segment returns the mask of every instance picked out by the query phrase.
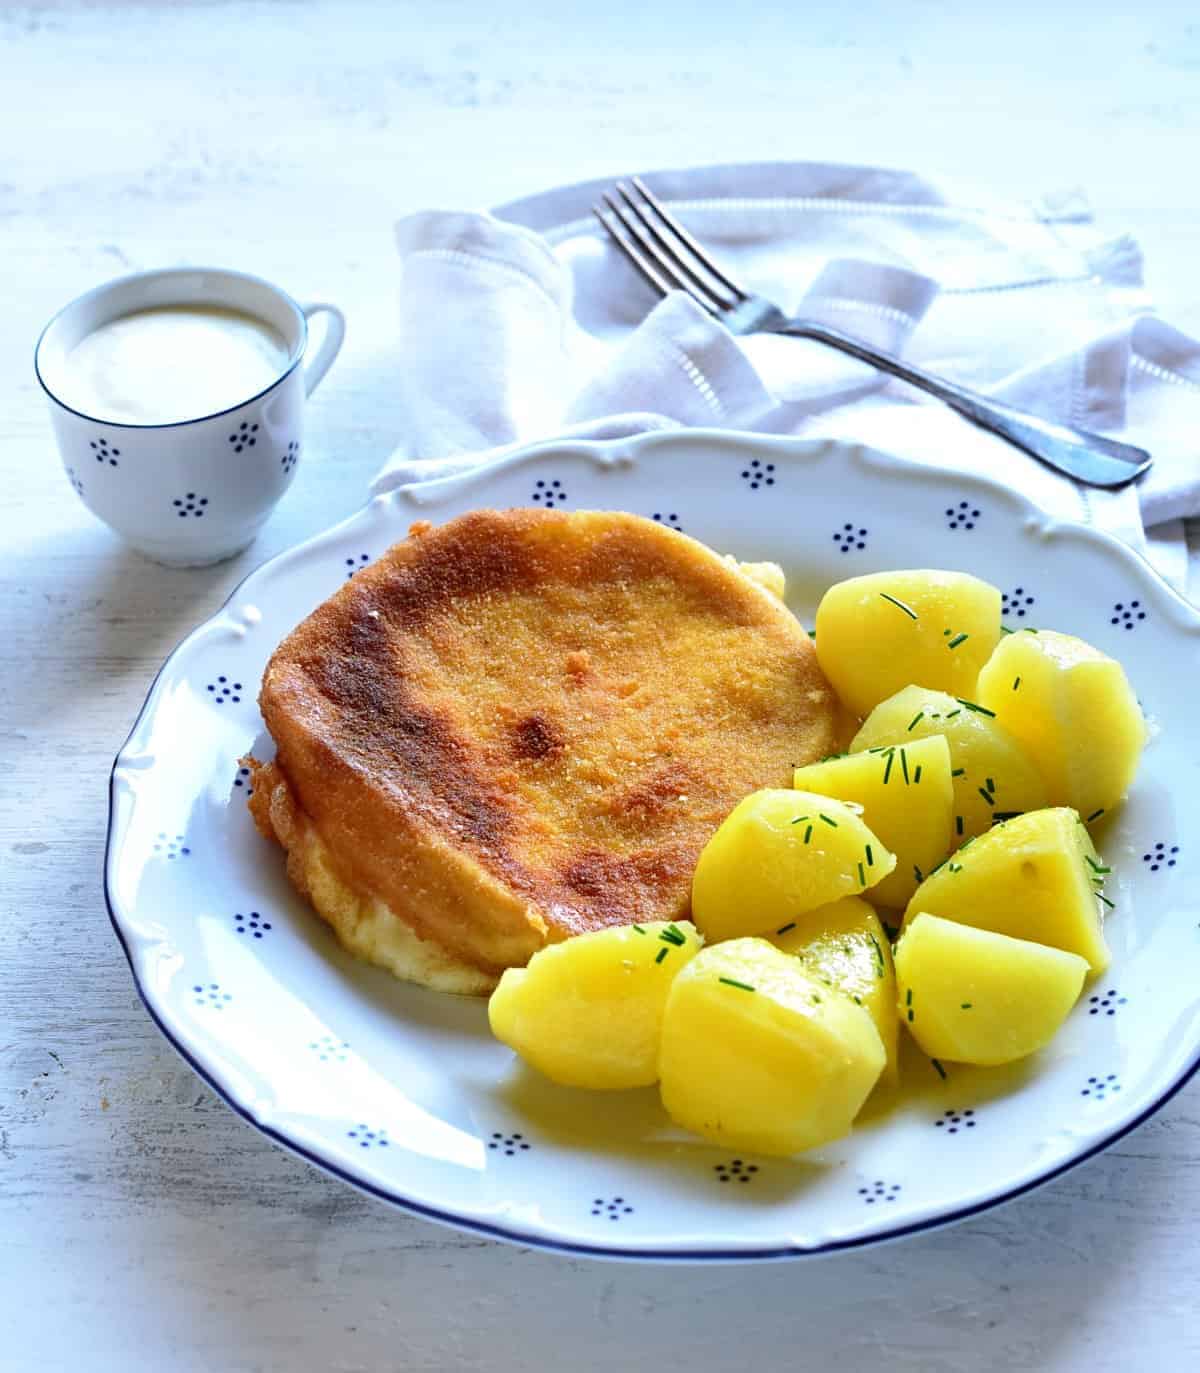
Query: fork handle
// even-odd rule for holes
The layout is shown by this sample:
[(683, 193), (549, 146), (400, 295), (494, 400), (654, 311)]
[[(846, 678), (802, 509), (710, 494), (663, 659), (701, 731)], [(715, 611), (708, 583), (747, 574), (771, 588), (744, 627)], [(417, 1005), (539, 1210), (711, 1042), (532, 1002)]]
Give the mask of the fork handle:
[(796, 319), (770, 331), (820, 342), (851, 356), (940, 399), (971, 422), (1002, 437), (1043, 463), (1087, 485), (1113, 489), (1130, 484), (1151, 466), (1152, 458), (1145, 450), (1091, 433), (1042, 419), (937, 376), (828, 326)]

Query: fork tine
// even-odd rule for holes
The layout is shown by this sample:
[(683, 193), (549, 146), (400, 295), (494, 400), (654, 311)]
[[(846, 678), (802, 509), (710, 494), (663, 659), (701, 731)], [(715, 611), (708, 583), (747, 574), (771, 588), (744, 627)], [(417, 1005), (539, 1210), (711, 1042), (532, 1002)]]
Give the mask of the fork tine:
[[(720, 311), (731, 308), (738, 302), (730, 299), (711, 281), (696, 271), (678, 245), (665, 235), (639, 202), (632, 197), (623, 183), (619, 181), (614, 188), (633, 217), (633, 228), (646, 249), (653, 253), (660, 265), (668, 267), (685, 289), (709, 309)], [(630, 222), (629, 215), (624, 215), (624, 222)]]
[(668, 294), (674, 289), (673, 285), (659, 274), (651, 262), (641, 251), (637, 244), (626, 235), (619, 233), (609, 217), (605, 216), (600, 206), (592, 206), (592, 212), (613, 242), (655, 291), (664, 296)]
[(662, 204), (638, 176), (630, 178), (634, 187), (655, 212), (659, 218), (687, 247), (708, 272), (734, 294), (739, 301), (749, 297), (749, 293), (718, 266), (696, 239)]
[(725, 303), (701, 280), (683, 270), (678, 255), (662, 251), (637, 215), (617, 202), (610, 194), (604, 194), (603, 199), (611, 214), (620, 224), (626, 235), (624, 247), (635, 242), (643, 257), (648, 258), (660, 277), (665, 277), (671, 284), (670, 289), (680, 289), (691, 295), (701, 306), (711, 313), (719, 314)]

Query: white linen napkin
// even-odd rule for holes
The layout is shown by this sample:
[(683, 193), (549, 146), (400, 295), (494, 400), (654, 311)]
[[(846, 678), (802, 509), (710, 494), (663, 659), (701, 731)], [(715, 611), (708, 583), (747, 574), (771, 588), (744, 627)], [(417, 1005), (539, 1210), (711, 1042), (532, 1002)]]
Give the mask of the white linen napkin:
[(1008, 206), (902, 173), (811, 164), (762, 164), (658, 174), (649, 182), (737, 277), (793, 312), (827, 321), (939, 372), (1037, 413), (1142, 444), (1157, 461), (1137, 487), (1111, 493), (1082, 488), (910, 389), (815, 343), (769, 336), (734, 337), (681, 293), (658, 301), (587, 213), (601, 185), (568, 187), (485, 214), (425, 212), (403, 219), (396, 230), (403, 270), (400, 292), (404, 440), (374, 482), (374, 492), (475, 468), (537, 439), (564, 436), (605, 438), (676, 426), (711, 426), (859, 440), (924, 463), (998, 477), (1056, 515), (1098, 524), (1134, 544), (1181, 590), (1188, 575), (1182, 518), (1200, 514), (1200, 345), (1151, 313), (1136, 243), (1098, 235), (1078, 195)]

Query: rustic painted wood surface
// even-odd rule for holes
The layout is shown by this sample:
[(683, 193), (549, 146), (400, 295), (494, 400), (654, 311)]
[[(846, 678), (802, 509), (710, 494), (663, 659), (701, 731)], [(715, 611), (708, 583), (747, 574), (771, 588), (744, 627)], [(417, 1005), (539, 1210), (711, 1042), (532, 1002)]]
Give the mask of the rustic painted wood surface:
[[(428, 203), (481, 205), (575, 177), (702, 160), (803, 156), (974, 172), (1013, 192), (1080, 183), (1108, 223), (1142, 239), (1153, 287), (1184, 327), (1200, 328), (1199, 28), (1194, 5), (1006, 4), (968, 20), (935, 3), (832, 5), (611, 5), (582, 16), (570, 5), (298, 3), (0, 5), (0, 524), (2, 547), (0, 746), (0, 1369), (19, 1370), (729, 1369), (746, 1365), (895, 1370), (1116, 1370), (1200, 1361), (1200, 1088), (1192, 1087), (1112, 1151), (1037, 1193), (966, 1225), (872, 1252), (760, 1269), (621, 1267), (522, 1252), (411, 1220), (313, 1172), (242, 1125), (173, 1054), (141, 1009), (105, 915), (99, 887), (108, 768), (161, 658), (257, 562), (353, 510), (395, 435), (391, 219)], [(57, 465), (29, 354), (44, 318), (76, 292), (122, 270), (196, 261), (225, 262), (344, 305), (350, 326), (346, 351), (312, 406), (305, 471), (254, 548), (235, 562), (207, 571), (167, 572), (128, 553), (74, 501)]]

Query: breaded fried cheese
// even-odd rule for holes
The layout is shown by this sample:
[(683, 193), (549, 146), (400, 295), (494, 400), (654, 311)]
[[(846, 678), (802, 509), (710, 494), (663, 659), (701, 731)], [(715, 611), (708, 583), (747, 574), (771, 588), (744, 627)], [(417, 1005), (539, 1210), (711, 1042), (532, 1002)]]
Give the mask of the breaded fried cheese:
[(267, 666), (258, 703), (277, 750), (273, 763), (256, 763), (250, 806), (259, 830), (287, 850), (289, 876), (350, 951), (406, 979), (443, 990), (481, 994), (546, 943), (605, 926), (688, 917), (692, 872), (705, 842), (737, 802), (756, 788), (790, 786), (793, 770), (834, 748), (834, 699), (806, 633), (779, 599), (704, 545), (650, 520), (627, 513), (518, 509), (469, 513), (436, 527), (423, 523), (320, 606), (282, 642)]

